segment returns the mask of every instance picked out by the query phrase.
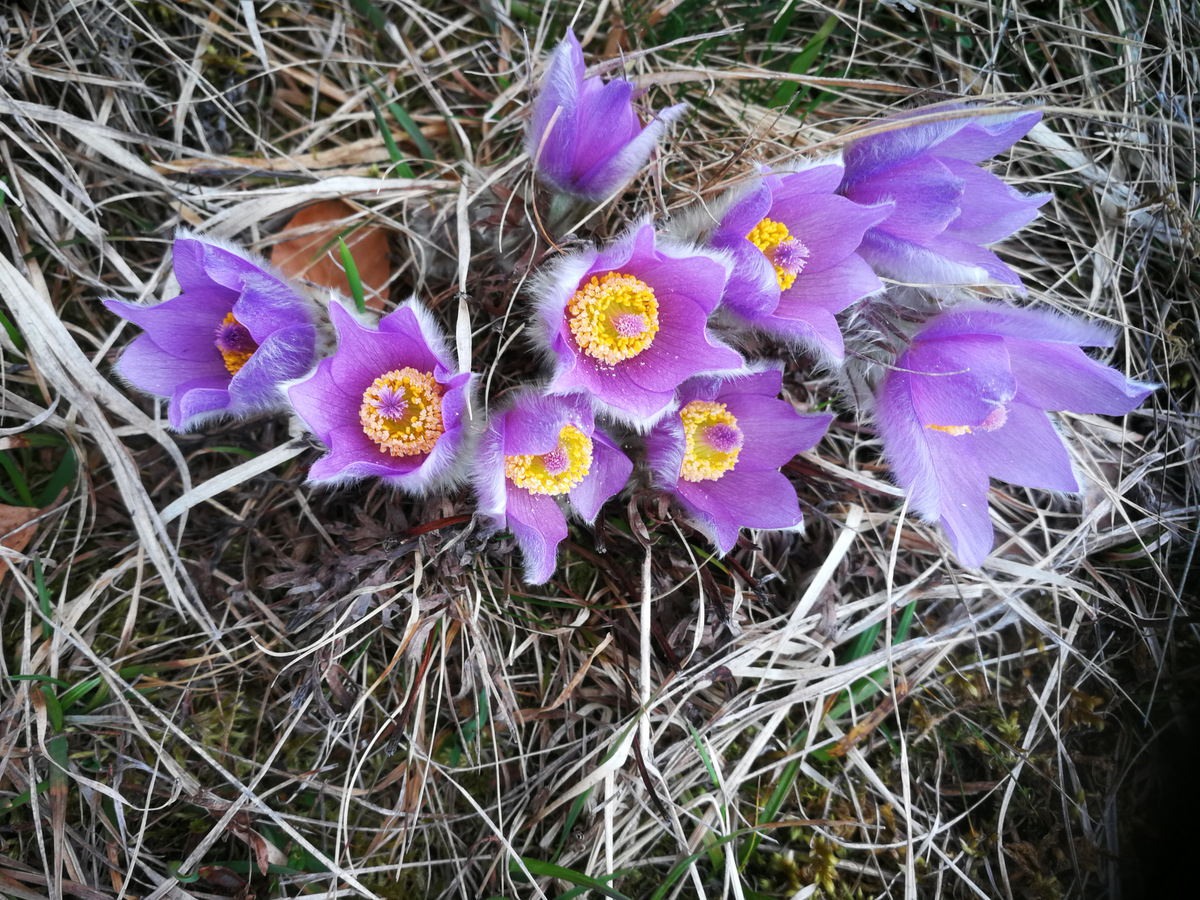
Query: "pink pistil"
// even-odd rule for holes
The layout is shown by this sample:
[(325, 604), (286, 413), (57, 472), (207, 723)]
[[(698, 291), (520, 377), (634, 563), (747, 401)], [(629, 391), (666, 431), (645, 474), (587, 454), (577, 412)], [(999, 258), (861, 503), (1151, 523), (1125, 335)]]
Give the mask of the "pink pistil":
[(715, 451), (726, 454), (739, 450), (743, 447), (744, 436), (741, 430), (733, 425), (721, 423), (710, 426), (704, 431), (704, 442)]
[(1001, 405), (994, 408), (977, 428), (983, 431), (993, 431), (1003, 426), (1007, 420), (1007, 408)]
[(646, 331), (646, 324), (643, 316), (632, 313), (622, 313), (612, 316), (611, 320), (614, 330), (620, 337), (629, 338), (638, 337)]
[(388, 385), (379, 390), (379, 397), (370, 401), (373, 408), (385, 419), (398, 420), (403, 417), (408, 405), (404, 398)]
[(221, 324), (216, 331), (216, 346), (220, 352), (232, 354), (253, 352), (257, 346), (246, 327), (237, 321)]
[(808, 248), (801, 242), (795, 238), (789, 237), (780, 243), (772, 250), (771, 257), (772, 264), (790, 275), (798, 275), (803, 269), (810, 255)]
[(568, 451), (561, 444), (555, 448), (541, 456), (542, 463), (545, 470), (549, 475), (556, 477), (567, 471), (570, 467), (571, 462)]

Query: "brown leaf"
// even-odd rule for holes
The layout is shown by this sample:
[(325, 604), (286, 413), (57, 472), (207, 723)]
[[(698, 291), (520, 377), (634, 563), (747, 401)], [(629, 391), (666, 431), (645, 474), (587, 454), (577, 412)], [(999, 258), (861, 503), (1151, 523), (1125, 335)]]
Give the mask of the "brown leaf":
[[(21, 553), (34, 535), (36, 529), (31, 523), (43, 510), (31, 507), (17, 507), (0, 504), (0, 545), (17, 553)], [(0, 557), (0, 579), (8, 572), (8, 562), (4, 557)]]
[[(357, 222), (355, 208), (339, 198), (319, 202), (302, 208), (287, 224), (281, 233), (298, 232), (297, 236), (276, 244), (271, 252), (271, 262), (287, 276), (303, 279), (338, 290), (348, 298), (352, 294), (342, 263), (337, 239), (340, 234), (344, 236), (359, 273), (367, 307), (382, 309), (391, 272), (386, 231), (376, 226), (360, 226), (347, 236), (343, 234)], [(321, 247), (329, 248), (318, 257)]]

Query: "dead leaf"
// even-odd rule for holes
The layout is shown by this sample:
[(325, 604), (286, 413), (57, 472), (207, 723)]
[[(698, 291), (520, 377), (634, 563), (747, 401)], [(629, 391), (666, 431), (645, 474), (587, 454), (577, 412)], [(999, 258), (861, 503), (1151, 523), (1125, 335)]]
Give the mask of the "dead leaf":
[[(338, 290), (346, 297), (351, 297), (350, 287), (342, 264), (337, 238), (355, 223), (357, 210), (341, 199), (319, 201), (303, 208), (284, 227), (282, 235), (295, 230), (298, 236), (275, 244), (271, 254), (271, 262), (289, 277), (300, 278)], [(366, 225), (357, 228), (345, 238), (359, 272), (367, 307), (382, 310), (391, 272), (389, 259), (387, 234), (382, 228)], [(327, 251), (318, 257), (321, 248), (328, 246)]]
[[(0, 545), (17, 553), (21, 553), (28, 544), (36, 530), (33, 524), (28, 524), (42, 513), (41, 509), (30, 507), (17, 507), (0, 504)], [(0, 557), (0, 579), (8, 572), (8, 562), (4, 557)]]

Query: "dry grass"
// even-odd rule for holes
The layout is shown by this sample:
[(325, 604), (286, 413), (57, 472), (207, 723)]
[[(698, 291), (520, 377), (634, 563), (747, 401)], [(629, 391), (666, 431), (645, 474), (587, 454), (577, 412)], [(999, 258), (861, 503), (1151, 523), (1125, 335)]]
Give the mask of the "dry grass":
[[(878, 444), (846, 407), (823, 444), (791, 465), (810, 527), (805, 536), (763, 534), (721, 561), (649, 491), (610, 505), (597, 533), (574, 529), (555, 582), (525, 591), (508, 541), (473, 538), (467, 492), (410, 502), (370, 484), (333, 493), (302, 486), (314, 450), (278, 416), (173, 436), (155, 406), (111, 381), (111, 362), (131, 335), (98, 305), (100, 295), (152, 298), (169, 286), (169, 235), (181, 223), (267, 251), (288, 213), (313, 199), (343, 197), (393, 236), (395, 301), (416, 290), (452, 330), (494, 397), (534, 372), (522, 345), (523, 277), (547, 249), (534, 225), (521, 135), (533, 60), (560, 36), (576, 8), (513, 0), (356, 0), (272, 5), (222, 0), (72, 4), (19, 0), (0, 17), (0, 215), (5, 477), (0, 486), (45, 509), (25, 550), (5, 553), (0, 724), (0, 893), (17, 898), (361, 897), (555, 897), (600, 878), (612, 897), (1112, 897), (1138, 890), (1154, 861), (1129, 835), (1146, 818), (1143, 743), (1194, 693), (1195, 603), (1184, 593), (1196, 538), (1196, 103), (1198, 22), (1179, 6), (912, 3), (916, 10), (847, 3), (583, 2), (575, 24), (589, 51), (619, 49), (656, 104), (687, 99), (696, 110), (641, 181), (577, 225), (580, 236), (606, 238), (632, 218), (714, 198), (754, 162), (833, 147), (844, 132), (893, 106), (963, 95), (1038, 98), (1048, 120), (999, 164), (1014, 183), (1055, 193), (1041, 220), (1004, 248), (1039, 301), (1118, 324), (1126, 336), (1110, 361), (1129, 374), (1168, 385), (1123, 422), (1071, 415), (1063, 422), (1091, 485), (1081, 502), (999, 485), (991, 495), (1002, 548), (982, 573), (959, 569), (935, 531), (910, 519), (878, 462)], [(797, 357), (785, 386), (806, 407), (833, 401), (835, 380)], [(413, 175), (391, 161), (371, 105), (380, 90), (382, 114)]]

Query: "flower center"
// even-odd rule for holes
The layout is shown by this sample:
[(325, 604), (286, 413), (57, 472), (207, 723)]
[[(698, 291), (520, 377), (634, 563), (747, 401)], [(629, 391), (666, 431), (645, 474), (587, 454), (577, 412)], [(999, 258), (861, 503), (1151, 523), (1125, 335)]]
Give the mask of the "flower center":
[(973, 433), (973, 429), (985, 432), (993, 431), (1003, 426), (1007, 419), (1007, 409), (1003, 406), (996, 406), (978, 426), (927, 424), (927, 428), (948, 434), (956, 437)]
[(557, 447), (541, 455), (505, 455), (505, 475), (517, 485), (534, 494), (557, 495), (565, 494), (578, 485), (589, 474), (593, 456), (593, 440), (573, 425), (565, 425), (560, 432)]
[(360, 409), (360, 421), (365, 434), (391, 456), (400, 457), (431, 452), (444, 431), (441, 406), (443, 390), (431, 373), (422, 373), (410, 366), (380, 375), (364, 392)]
[(692, 401), (683, 408), (680, 413), (684, 428), (685, 448), (681, 477), (690, 482), (710, 481), (717, 480), (734, 468), (744, 443), (744, 434), (737, 426), (736, 417), (727, 411), (726, 405), (708, 401)]
[(610, 272), (599, 279), (595, 275), (574, 294), (568, 305), (569, 326), (579, 348), (590, 356), (610, 365), (635, 357), (650, 346), (659, 329), (658, 303), (651, 288), (640, 280), (630, 275)]
[(216, 330), (215, 344), (222, 356), (226, 368), (231, 375), (235, 375), (246, 363), (257, 349), (258, 345), (244, 326), (229, 312)]
[(745, 237), (762, 252), (775, 269), (778, 284), (781, 291), (790, 288), (810, 256), (810, 252), (806, 246), (791, 235), (785, 224), (764, 217)]

